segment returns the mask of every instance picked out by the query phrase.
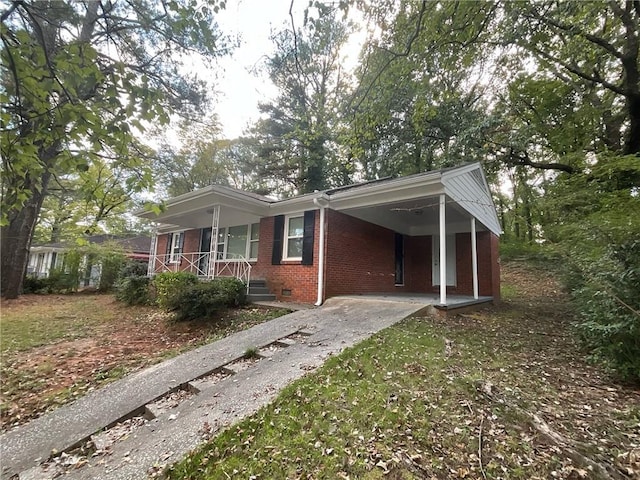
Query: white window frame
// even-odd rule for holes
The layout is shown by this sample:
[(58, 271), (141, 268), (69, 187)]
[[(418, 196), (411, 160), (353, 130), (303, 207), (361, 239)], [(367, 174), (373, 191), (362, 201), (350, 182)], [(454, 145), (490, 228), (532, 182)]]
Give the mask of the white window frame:
[(248, 225), (247, 246), (246, 258), (251, 261), (257, 261), (257, 257), (251, 257), (251, 249), (252, 243), (257, 243), (259, 246), (260, 236), (258, 233), (258, 237), (256, 240), (252, 240), (253, 227), (254, 223), (258, 225), (258, 232), (260, 227), (260, 222), (255, 222)]
[[(169, 263), (174, 263), (176, 264), (181, 262), (182, 248), (180, 248), (180, 238), (184, 238), (185, 231), (178, 231), (176, 232), (171, 232), (172, 234), (171, 241), (171, 245), (169, 253)], [(176, 255), (176, 249), (179, 250)], [(184, 240), (182, 241), (183, 245), (184, 245)]]
[[(288, 253), (288, 248), (289, 240), (299, 238), (303, 240), (304, 238), (304, 214), (293, 214), (285, 216), (283, 239), (283, 260), (288, 261), (302, 261), (302, 255), (295, 257), (290, 257)], [(303, 230), (301, 235), (297, 236), (288, 236), (289, 229), (290, 219), (302, 218), (303, 224)]]
[[(251, 243), (259, 243), (259, 238), (255, 240), (251, 240), (252, 227), (253, 223), (250, 224), (233, 225), (226, 227), (219, 227), (219, 232), (222, 237), (222, 242), (218, 242), (218, 248), (217, 252), (220, 257), (217, 261), (241, 261), (237, 258), (228, 258), (227, 254), (228, 252), (228, 234), (229, 228), (240, 227), (247, 226), (247, 235), (244, 255), (244, 259), (248, 261), (257, 261), (257, 257), (250, 257), (251, 249)], [(260, 222), (253, 222), (259, 225)]]

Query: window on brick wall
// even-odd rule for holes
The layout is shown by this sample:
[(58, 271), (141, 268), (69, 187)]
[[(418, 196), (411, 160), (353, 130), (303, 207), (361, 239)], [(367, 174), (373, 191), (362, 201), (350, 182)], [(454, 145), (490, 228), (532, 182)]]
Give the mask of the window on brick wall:
[(284, 237), (284, 249), (283, 253), (284, 260), (301, 260), (302, 256), (304, 231), (304, 216), (292, 216), (285, 218)]
[(217, 247), (217, 260), (247, 259), (256, 260), (258, 255), (259, 235), (259, 222), (253, 224), (219, 228), (218, 232)]
[(258, 253), (260, 230), (260, 223), (255, 223), (250, 225), (249, 246), (249, 253), (248, 257), (253, 260), (258, 258)]
[(170, 262), (175, 263), (180, 263), (180, 257), (183, 251), (184, 243), (184, 232), (177, 232), (170, 235), (171, 239), (170, 248)]

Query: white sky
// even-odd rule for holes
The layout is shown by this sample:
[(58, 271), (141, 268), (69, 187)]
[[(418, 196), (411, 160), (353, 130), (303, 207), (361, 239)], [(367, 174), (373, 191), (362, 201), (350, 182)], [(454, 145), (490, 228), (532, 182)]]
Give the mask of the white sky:
[[(256, 76), (251, 70), (259, 66), (264, 57), (272, 52), (274, 47), (270, 39), (271, 31), (278, 31), (284, 28), (290, 28), (289, 11), (291, 0), (229, 0), (225, 9), (218, 14), (217, 21), (222, 32), (233, 37), (239, 36), (241, 44), (230, 56), (220, 60), (216, 88), (219, 92), (215, 109), (218, 114), (225, 138), (235, 138), (241, 135), (246, 126), (258, 118), (257, 103), (274, 97), (277, 91), (268, 79)], [(294, 4), (296, 26), (302, 25), (302, 12), (308, 3), (304, 0), (296, 0)]]
[[(219, 93), (216, 103), (215, 110), (218, 115), (225, 137), (231, 139), (240, 136), (248, 125), (258, 119), (257, 104), (273, 98), (278, 94), (276, 89), (266, 76), (260, 77), (250, 71), (259, 67), (264, 58), (273, 52), (274, 46), (270, 39), (271, 33), (285, 29), (291, 29), (291, 19), (289, 15), (291, 0), (228, 0), (226, 8), (217, 15), (217, 21), (222, 32), (233, 37), (240, 37), (240, 45), (231, 55), (218, 61), (219, 69), (217, 73), (216, 89)], [(364, 38), (363, 34), (354, 34), (347, 50), (347, 66), (354, 66)], [(293, 11), (296, 28), (302, 27), (304, 10), (308, 5), (308, 0), (295, 0)]]

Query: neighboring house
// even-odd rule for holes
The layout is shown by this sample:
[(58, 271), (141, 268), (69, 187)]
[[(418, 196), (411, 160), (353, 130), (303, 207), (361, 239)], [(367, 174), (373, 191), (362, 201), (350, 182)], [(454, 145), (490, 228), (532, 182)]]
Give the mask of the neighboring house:
[(385, 293), (436, 294), (440, 305), (447, 305), (447, 295), (466, 295), (471, 300), (499, 300), (499, 281), (498, 239), (501, 230), (487, 182), (479, 163), (459, 167), (396, 178), (384, 179), (277, 200), (227, 187), (214, 185), (167, 200), (163, 213), (140, 211), (136, 215), (157, 222), (157, 233), (153, 239), (149, 268), (149, 275), (165, 271), (190, 271), (204, 278), (234, 275), (245, 281), (261, 280), (277, 299), (320, 304), (328, 297), (349, 294)]
[[(51, 270), (55, 268), (60, 268), (64, 266), (64, 255), (71, 249), (78, 248), (75, 244), (68, 242), (61, 242), (31, 246), (29, 253), (29, 260), (26, 274), (42, 278), (48, 277)], [(91, 236), (85, 239), (88, 244), (99, 245), (109, 242), (122, 248), (127, 258), (148, 262), (151, 243), (151, 238), (147, 236), (125, 237), (104, 234)], [(92, 286), (97, 284), (100, 277), (100, 265), (91, 265), (83, 280), (83, 286)], [(88, 265), (86, 257), (82, 263)]]

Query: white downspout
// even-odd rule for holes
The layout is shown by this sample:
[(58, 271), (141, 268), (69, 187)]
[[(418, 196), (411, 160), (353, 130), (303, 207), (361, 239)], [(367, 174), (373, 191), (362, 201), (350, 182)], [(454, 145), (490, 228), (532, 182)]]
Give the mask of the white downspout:
[(322, 305), (323, 301), (324, 288), (325, 240), (325, 210), (329, 204), (329, 200), (324, 196), (313, 199), (313, 203), (320, 208), (319, 240), (318, 251), (319, 251), (318, 258), (318, 273), (317, 300), (315, 304), (317, 306)]
[(439, 244), (440, 278), (440, 305), (447, 305), (447, 299), (446, 292), (447, 286), (447, 269), (446, 260), (447, 256), (446, 247), (446, 223), (445, 214), (446, 208), (445, 195), (441, 194), (439, 197)]

